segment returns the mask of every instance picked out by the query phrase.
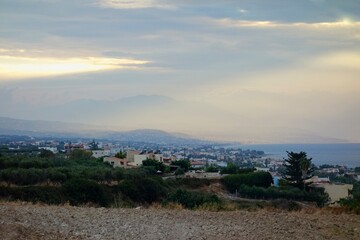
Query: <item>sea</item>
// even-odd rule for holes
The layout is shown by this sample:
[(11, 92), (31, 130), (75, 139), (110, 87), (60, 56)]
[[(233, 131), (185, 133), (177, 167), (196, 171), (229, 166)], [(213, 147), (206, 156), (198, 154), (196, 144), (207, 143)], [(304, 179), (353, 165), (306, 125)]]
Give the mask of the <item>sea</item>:
[(240, 145), (238, 146), (243, 150), (247, 150), (245, 149), (264, 151), (269, 157), (278, 159), (282, 159), (287, 157), (286, 151), (298, 152), (302, 151), (306, 152), (308, 157), (312, 159), (312, 163), (318, 166), (323, 164), (336, 165), (346, 166), (352, 168), (356, 167), (360, 167), (360, 143), (350, 143), (348, 144), (262, 144)]

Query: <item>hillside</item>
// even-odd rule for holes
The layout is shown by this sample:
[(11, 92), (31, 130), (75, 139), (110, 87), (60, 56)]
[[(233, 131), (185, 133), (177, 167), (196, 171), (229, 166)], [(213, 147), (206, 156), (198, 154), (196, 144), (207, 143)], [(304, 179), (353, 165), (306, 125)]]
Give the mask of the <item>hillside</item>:
[(27, 204), (0, 203), (0, 238), (5, 240), (10, 239), (144, 239), (148, 240), (157, 239), (248, 239), (360, 239), (360, 216), (344, 214), (340, 215), (334, 215), (327, 213), (308, 214), (296, 212), (270, 212), (265, 210), (252, 212), (245, 211), (223, 212), (190, 211), (186, 210), (140, 209), (120, 209), (88, 208), (63, 206), (59, 207), (51, 206), (43, 206)]

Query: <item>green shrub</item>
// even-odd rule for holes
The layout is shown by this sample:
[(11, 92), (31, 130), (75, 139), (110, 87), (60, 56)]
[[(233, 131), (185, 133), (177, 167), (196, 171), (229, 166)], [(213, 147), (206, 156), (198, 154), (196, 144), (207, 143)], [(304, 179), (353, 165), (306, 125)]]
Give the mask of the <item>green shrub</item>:
[(185, 172), (188, 171), (191, 166), (190, 161), (188, 160), (179, 160), (175, 161), (172, 161), (171, 164), (172, 165), (178, 166), (183, 169), (184, 169)]
[(7, 198), (11, 200), (16, 200), (27, 201), (37, 203), (35, 202), (40, 202), (48, 204), (58, 204), (65, 203), (66, 199), (63, 194), (62, 189), (58, 187), (46, 186), (27, 186), (25, 187), (0, 187), (0, 197), (3, 199)]
[(169, 179), (168, 182), (173, 181), (173, 185), (177, 187), (181, 187), (185, 188), (194, 189), (200, 188), (205, 186), (209, 186), (213, 181), (218, 181), (216, 180), (205, 179), (195, 178), (178, 178), (174, 180), (173, 179)]
[(211, 165), (204, 170), (207, 172), (218, 172), (219, 170), (219, 168), (217, 166)]
[(62, 187), (65, 194), (69, 200), (71, 205), (78, 205), (92, 202), (101, 206), (108, 206), (111, 201), (111, 197), (109, 191), (107, 191), (105, 187), (93, 181), (88, 180), (84, 179), (73, 179), (66, 182)]
[(353, 212), (357, 214), (360, 214), (360, 183), (356, 183), (353, 185), (353, 189), (348, 192), (351, 194), (348, 198), (342, 199), (339, 201), (340, 205), (341, 205), (348, 208), (349, 209)]
[(127, 179), (120, 183), (119, 188), (123, 195), (128, 198), (135, 202), (142, 203), (151, 203), (163, 199), (166, 195), (166, 190), (162, 183), (162, 179), (154, 177), (143, 177), (135, 179)]
[(182, 168), (178, 168), (177, 170), (176, 168), (175, 174), (176, 176), (180, 175), (184, 175), (185, 174), (185, 170)]
[(197, 192), (192, 192), (180, 189), (178, 189), (178, 190), (168, 196), (167, 200), (171, 202), (173, 202), (178, 203), (187, 208), (192, 209), (193, 209), (200, 206), (204, 204), (215, 203), (220, 203), (220, 200), (216, 195), (212, 194)]
[(315, 192), (308, 192), (294, 187), (286, 188), (277, 188), (273, 187), (265, 189), (265, 188), (253, 186), (242, 185), (237, 189), (240, 196), (245, 198), (266, 199), (284, 199), (298, 201), (305, 201), (314, 202), (320, 207), (324, 206), (328, 201), (328, 196), (323, 190), (319, 190)]
[(238, 174), (234, 174), (227, 176), (223, 178), (223, 183), (229, 191), (233, 193), (242, 185), (254, 186), (263, 187), (268, 188), (266, 187), (272, 186), (271, 185), (273, 181), (271, 174), (267, 172), (251, 172), (253, 173)]

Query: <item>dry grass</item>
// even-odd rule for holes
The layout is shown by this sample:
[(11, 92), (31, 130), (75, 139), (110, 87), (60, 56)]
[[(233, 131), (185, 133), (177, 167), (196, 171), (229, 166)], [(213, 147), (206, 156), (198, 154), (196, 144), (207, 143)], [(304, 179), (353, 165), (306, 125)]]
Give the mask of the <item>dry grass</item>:
[(156, 203), (152, 203), (149, 207), (151, 209), (159, 209), (176, 210), (183, 210), (184, 208), (181, 204), (177, 203), (173, 203), (171, 202), (167, 204)]

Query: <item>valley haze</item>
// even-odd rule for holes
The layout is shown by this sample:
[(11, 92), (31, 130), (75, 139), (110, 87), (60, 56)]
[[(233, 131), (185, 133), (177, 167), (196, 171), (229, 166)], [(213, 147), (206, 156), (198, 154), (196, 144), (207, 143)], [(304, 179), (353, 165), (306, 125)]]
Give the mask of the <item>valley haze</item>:
[[(139, 129), (125, 130), (120, 127), (101, 125), (78, 123), (73, 123), (57, 121), (33, 120), (16, 119), (5, 117), (0, 117), (0, 134), (7, 135), (26, 135), (36, 137), (45, 137), (76, 138), (80, 137), (85, 138), (97, 138), (122, 141), (146, 142), (157, 143), (180, 144), (192, 143), (197, 144), (226, 143), (230, 145), (235, 144), (254, 144), (269, 143), (267, 142), (257, 142), (244, 140), (247, 138), (242, 138), (226, 139), (226, 140), (217, 138), (193, 136), (188, 134), (169, 132), (163, 130), (153, 129)], [(328, 138), (312, 135), (306, 135), (299, 131), (292, 131), (292, 136), (287, 135), (281, 143), (349, 143), (345, 140)], [(67, 111), (76, 111), (80, 115), (83, 108), (72, 108), (68, 107)], [(93, 116), (101, 121), (101, 115), (99, 116), (95, 113)], [(266, 136), (262, 136), (262, 139), (266, 139)], [(84, 100), (79, 102), (83, 104)]]
[(212, 141), (232, 141), (244, 143), (333, 143), (360, 142), (360, 20), (360, 1), (314, 0), (295, 1), (273, 0), (206, 1), (162, 0), (63, 0), (2, 0), (0, 4), (0, 112), (2, 117), (29, 120), (53, 121), (82, 124), (76, 126), (81, 129), (86, 125), (98, 126), (91, 130), (128, 131), (138, 129), (155, 129), (168, 132), (177, 132)]

